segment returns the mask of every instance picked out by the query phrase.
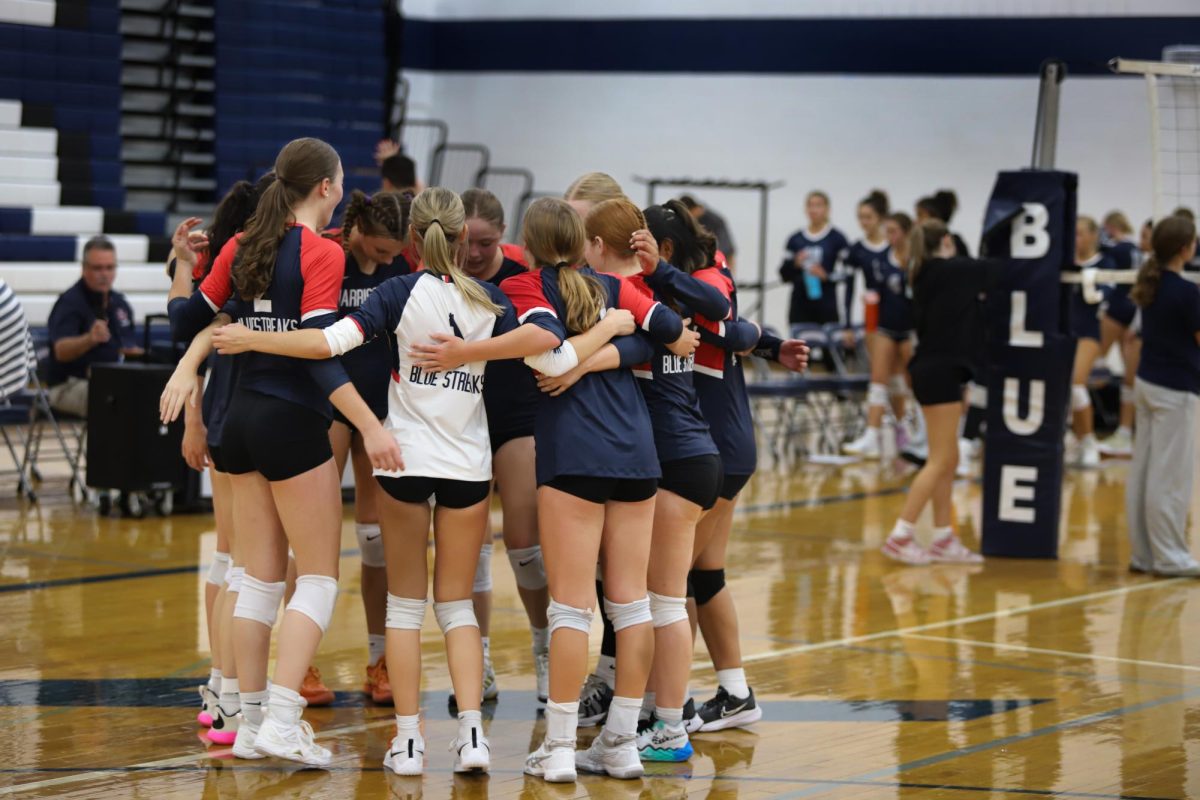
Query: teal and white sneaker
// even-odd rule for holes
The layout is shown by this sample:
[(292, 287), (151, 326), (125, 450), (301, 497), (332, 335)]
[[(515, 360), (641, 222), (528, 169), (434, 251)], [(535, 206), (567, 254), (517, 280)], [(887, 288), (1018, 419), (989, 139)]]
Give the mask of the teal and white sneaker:
[(640, 760), (647, 762), (686, 762), (694, 753), (686, 729), (682, 723), (670, 725), (662, 720), (654, 719), (652, 724), (641, 732), (636, 740)]

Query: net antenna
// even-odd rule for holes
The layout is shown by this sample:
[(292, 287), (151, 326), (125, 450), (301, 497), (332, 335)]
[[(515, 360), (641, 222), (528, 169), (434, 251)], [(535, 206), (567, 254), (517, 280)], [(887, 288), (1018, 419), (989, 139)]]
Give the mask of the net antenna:
[(1156, 221), (1171, 213), (1176, 207), (1185, 206), (1195, 211), (1200, 203), (1200, 45), (1175, 45), (1164, 48), (1161, 62), (1115, 58), (1108, 64), (1115, 73), (1140, 74), (1145, 77), (1150, 115), (1153, 188), (1153, 217)]

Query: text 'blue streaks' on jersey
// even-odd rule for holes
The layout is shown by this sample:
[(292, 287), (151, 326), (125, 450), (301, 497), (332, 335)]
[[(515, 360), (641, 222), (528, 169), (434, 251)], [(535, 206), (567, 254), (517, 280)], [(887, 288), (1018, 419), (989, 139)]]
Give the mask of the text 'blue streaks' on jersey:
[[(557, 398), (541, 393), (535, 425), (537, 480), (539, 486), (559, 476), (582, 476), (644, 479), (661, 477), (648, 410), (631, 370), (625, 368), (585, 374), (576, 384)], [(566, 330), (566, 307), (559, 288), (557, 272), (551, 267), (506, 279), (501, 288), (513, 301), (520, 321), (550, 330), (562, 340), (577, 332)], [(678, 315), (640, 293), (623, 278), (581, 267), (579, 271), (598, 280), (607, 292), (606, 308), (624, 308), (632, 312), (636, 323), (659, 341), (674, 341), (683, 329)], [(638, 361), (644, 361), (650, 353), (643, 351)]]
[(432, 343), (431, 334), (437, 332), (456, 335), (467, 341), (479, 341), (517, 328), (513, 307), (498, 288), (477, 280), (503, 312), (499, 315), (467, 300), (455, 284), (446, 277), (423, 271), (387, 280), (375, 289), (359, 308), (327, 332), (327, 340), (350, 341), (351, 345), (393, 333), (397, 348), (397, 363), (390, 385), (386, 426), (400, 445), (406, 469), (398, 472), (375, 471), (376, 475), (430, 477), (466, 481), (491, 480), (491, 449), (484, 401), (485, 362), (473, 362), (445, 372), (429, 372), (412, 363), (409, 353), (414, 344)]

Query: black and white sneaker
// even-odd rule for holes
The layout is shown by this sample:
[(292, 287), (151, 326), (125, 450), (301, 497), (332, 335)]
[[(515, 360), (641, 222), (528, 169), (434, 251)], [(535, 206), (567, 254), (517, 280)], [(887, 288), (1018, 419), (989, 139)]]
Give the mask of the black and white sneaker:
[(713, 732), (731, 728), (743, 727), (762, 719), (762, 709), (756, 703), (753, 690), (749, 689), (749, 696), (745, 698), (734, 698), (724, 687), (718, 687), (716, 695), (701, 706), (696, 712), (696, 716), (687, 722), (688, 732)]
[(600, 725), (605, 722), (613, 697), (613, 691), (603, 679), (593, 673), (589, 675), (581, 691), (579, 703), (578, 718), (578, 727), (590, 727)]

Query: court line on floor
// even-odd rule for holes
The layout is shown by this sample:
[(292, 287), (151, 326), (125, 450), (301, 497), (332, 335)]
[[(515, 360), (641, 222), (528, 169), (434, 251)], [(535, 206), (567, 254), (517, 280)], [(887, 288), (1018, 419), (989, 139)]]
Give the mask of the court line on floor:
[[(1042, 727), (1022, 734), (1017, 734), (911, 761), (843, 779), (850, 781), (871, 781), (894, 776), (906, 771), (937, 765), (962, 757), (1019, 743), (1046, 735), (1058, 733), (1173, 703), (1185, 701), (1200, 697), (1200, 688), (1174, 695), (1092, 714)], [(826, 791), (837, 786), (836, 782), (829, 782), (802, 790), (778, 796), (778, 800), (794, 800)]]
[[(745, 655), (742, 659), (743, 663), (756, 663), (806, 653), (948, 627), (1009, 617), (1147, 590), (1163, 588), (1195, 579), (1177, 577), (1161, 580), (1157, 580), (1023, 606), (1002, 609), (958, 618), (832, 640), (806, 643), (786, 648)], [(712, 662), (698, 662), (693, 665), (693, 670), (713, 668)]]
[(902, 634), (907, 638), (912, 638), (937, 642), (947, 642), (972, 646), (1031, 653), (1045, 655), (1067, 657), (1079, 659), (1103, 661), (1124, 664), (1175, 669), (1193, 672), (1200, 672), (1200, 667), (1187, 665), (1110, 656), (1042, 648), (1004, 643), (948, 637), (931, 636), (915, 634)]

